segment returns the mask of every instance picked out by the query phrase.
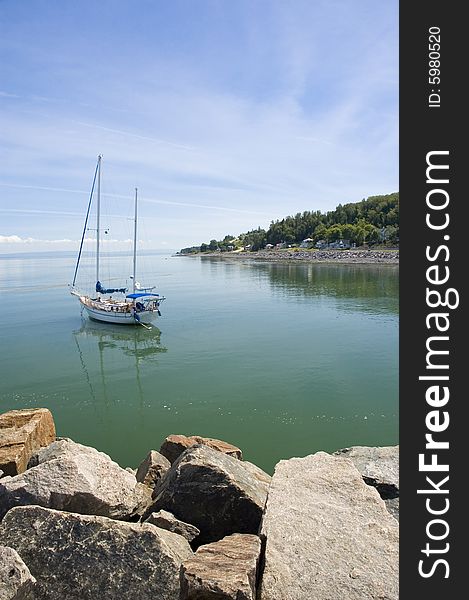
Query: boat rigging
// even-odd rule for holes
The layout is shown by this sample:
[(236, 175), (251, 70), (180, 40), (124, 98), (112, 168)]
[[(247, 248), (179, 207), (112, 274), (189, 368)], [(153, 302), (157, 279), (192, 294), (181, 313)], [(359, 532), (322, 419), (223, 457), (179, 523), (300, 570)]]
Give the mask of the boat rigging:
[[(100, 272), (100, 237), (101, 229), (100, 225), (101, 213), (101, 166), (102, 156), (99, 154), (93, 179), (78, 256), (71, 288), (71, 294), (77, 297), (82, 307), (91, 319), (104, 322), (120, 324), (140, 325), (149, 329), (148, 324), (158, 316), (161, 316), (160, 305), (166, 298), (153, 291), (155, 286), (143, 287), (137, 282), (137, 233), (138, 211), (138, 191), (135, 187), (134, 212), (133, 250), (132, 288), (131, 292), (125, 287), (113, 288), (102, 286)], [(97, 198), (96, 234), (96, 282), (93, 295), (81, 293), (75, 286), (91, 209), (95, 187)], [(110, 294), (119, 294), (124, 297), (117, 299), (113, 298)]]

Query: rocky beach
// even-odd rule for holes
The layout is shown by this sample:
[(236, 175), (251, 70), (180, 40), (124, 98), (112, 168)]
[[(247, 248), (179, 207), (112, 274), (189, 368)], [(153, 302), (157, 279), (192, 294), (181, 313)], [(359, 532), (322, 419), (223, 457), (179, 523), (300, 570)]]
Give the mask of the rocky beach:
[(257, 466), (243, 459), (242, 450), (228, 442), (199, 436), (170, 435), (156, 444), (135, 468), (118, 466), (108, 455), (64, 437), (57, 437), (53, 415), (45, 408), (8, 411), (0, 416), (0, 600), (113, 600), (131, 598), (137, 600), (337, 600), (398, 600), (398, 577), (399, 447), (348, 447), (331, 454), (323, 452), (278, 461), (272, 477)]
[(261, 250), (253, 252), (209, 252), (189, 254), (178, 254), (178, 256), (191, 257), (214, 258), (226, 260), (253, 260), (269, 262), (299, 262), (353, 264), (384, 264), (399, 265), (399, 249), (383, 249), (379, 250), (369, 249), (334, 250), (330, 249), (324, 250), (314, 250), (290, 249), (288, 250)]

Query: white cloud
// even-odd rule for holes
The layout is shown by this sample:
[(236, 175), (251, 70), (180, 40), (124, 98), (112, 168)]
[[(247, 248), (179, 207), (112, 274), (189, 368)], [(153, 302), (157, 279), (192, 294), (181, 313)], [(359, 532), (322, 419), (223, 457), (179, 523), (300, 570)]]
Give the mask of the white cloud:
[(35, 240), (31, 239), (33, 238), (20, 238), (22, 237), (16, 235), (12, 235), (8, 236), (0, 235), (0, 244), (18, 244), (29, 243)]
[[(140, 201), (147, 202), (153, 204), (159, 204), (171, 206), (178, 206), (191, 208), (230, 212), (246, 214), (268, 216), (265, 212), (240, 209), (233, 207), (226, 207), (213, 205), (199, 204), (188, 202), (180, 202), (155, 198), (140, 196)], [(14, 184), (0, 182), (0, 186), (5, 187), (19, 189), (25, 189), (41, 191), (48, 191), (60, 193), (65, 193), (85, 195), (89, 193), (84, 190), (79, 190), (41, 186)], [(0, 212), (8, 213), (39, 214), (44, 214), (66, 216), (84, 216), (80, 213), (60, 211), (52, 211), (44, 209), (26, 209), (6, 208), (0, 207)], [(114, 198), (115, 199), (129, 200), (129, 195), (103, 193), (102, 197)], [(125, 218), (125, 215), (108, 215)]]
[(75, 123), (82, 126), (117, 134), (129, 138), (129, 137), (147, 141), (157, 144), (161, 144), (175, 147), (175, 148), (187, 150), (193, 150), (196, 149), (192, 146), (181, 144), (166, 140), (151, 137), (137, 134), (130, 131), (125, 131), (118, 129), (103, 126), (95, 123), (93, 124), (80, 121), (75, 121), (71, 120), (70, 123)]

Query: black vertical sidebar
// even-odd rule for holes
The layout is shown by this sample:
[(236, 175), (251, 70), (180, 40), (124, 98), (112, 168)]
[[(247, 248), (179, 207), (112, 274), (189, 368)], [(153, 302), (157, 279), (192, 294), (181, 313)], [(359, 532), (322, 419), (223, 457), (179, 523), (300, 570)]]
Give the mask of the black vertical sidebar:
[(465, 441), (469, 436), (466, 408), (469, 396), (464, 379), (469, 370), (469, 329), (467, 325), (467, 288), (469, 244), (468, 192), (464, 189), (467, 151), (465, 139), (468, 133), (468, 102), (466, 97), (469, 50), (462, 3), (429, 0), (423, 3), (400, 3), (400, 387), (400, 596), (403, 600), (421, 598), (427, 600), (456, 598), (465, 588), (466, 520), (462, 511), (464, 500), (462, 484), (467, 478), (464, 467)]

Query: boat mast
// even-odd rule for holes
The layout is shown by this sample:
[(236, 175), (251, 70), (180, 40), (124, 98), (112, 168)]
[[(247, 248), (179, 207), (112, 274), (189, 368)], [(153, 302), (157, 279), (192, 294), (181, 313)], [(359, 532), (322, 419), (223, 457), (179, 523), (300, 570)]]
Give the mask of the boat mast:
[(72, 285), (74, 288), (76, 281), (77, 275), (81, 257), (83, 246), (84, 241), (87, 229), (88, 220), (89, 218), (94, 189), (96, 181), (99, 168), (99, 158), (98, 160), (95, 171), (91, 190), (88, 205), (81, 241), (74, 274)]
[(97, 210), (96, 233), (96, 282), (100, 281), (99, 280), (100, 252), (100, 207), (101, 185), (101, 161), (102, 157), (100, 154), (98, 157), (98, 169), (97, 192)]
[(137, 188), (135, 188), (135, 192), (134, 225), (134, 229), (133, 252), (133, 276), (132, 293), (135, 293), (136, 287), (136, 261), (137, 239)]

